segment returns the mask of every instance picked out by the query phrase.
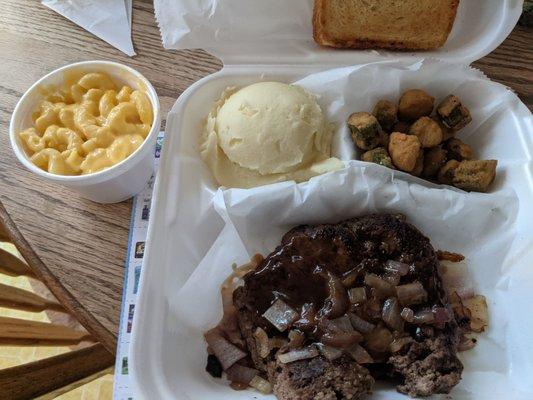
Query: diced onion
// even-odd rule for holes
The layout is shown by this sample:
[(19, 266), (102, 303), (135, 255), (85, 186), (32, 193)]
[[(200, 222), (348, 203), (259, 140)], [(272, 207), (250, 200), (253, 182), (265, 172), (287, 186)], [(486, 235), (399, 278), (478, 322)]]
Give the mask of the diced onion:
[(275, 336), (275, 337), (269, 339), (270, 350), (271, 349), (280, 349), (287, 345), (288, 343), (287, 339), (282, 337)]
[(470, 320), (470, 329), (473, 331), (478, 333), (483, 332), (488, 325), (488, 309), (485, 297), (481, 295), (477, 295), (471, 298), (463, 300), (463, 306), (469, 310), (471, 315)]
[(397, 298), (389, 298), (384, 302), (382, 312), (382, 319), (391, 329), (401, 331), (403, 328), (403, 321), (401, 317)]
[(304, 343), (305, 339), (305, 335), (301, 332), (296, 330), (291, 330), (288, 335), (289, 341), (288, 346), (291, 348), (296, 348), (301, 347)]
[(259, 254), (255, 254), (249, 262), (239, 267), (235, 264), (232, 265), (233, 273), (225, 279), (221, 286), (221, 293), (223, 308), (223, 316), (218, 326), (224, 333), (230, 342), (236, 345), (245, 346), (245, 344), (241, 337), (241, 333), (237, 321), (237, 311), (233, 303), (233, 292), (242, 282), (242, 277), (248, 273), (256, 269), (259, 264), (263, 261), (263, 257)]
[(390, 352), (395, 353), (399, 351), (406, 345), (414, 341), (411, 337), (400, 337), (402, 338), (397, 338), (392, 341), (390, 345)]
[(455, 288), (453, 292), (454, 293), (462, 299), (464, 300), (469, 299), (475, 296), (475, 291), (473, 287), (465, 287), (461, 288)]
[(301, 314), (299, 319), (293, 323), (293, 328), (298, 329), (302, 331), (308, 331), (313, 330), (317, 323), (316, 318), (316, 309), (314, 303), (304, 303), (301, 308)]
[(465, 299), (473, 297), (475, 293), (473, 288), (473, 284), (465, 262), (445, 262), (440, 262), (439, 269), (439, 273), (440, 273), (444, 288), (450, 298), (455, 292), (461, 299)]
[(283, 332), (291, 326), (291, 324), (297, 320), (299, 316), (297, 312), (295, 311), (282, 300), (278, 299), (273, 303), (271, 307), (264, 312), (263, 317), (269, 321), (273, 325), (281, 332)]
[(350, 287), (354, 285), (358, 277), (361, 273), (361, 268), (358, 267), (351, 270), (343, 274), (342, 278), (342, 282), (345, 287)]
[(401, 312), (401, 314), (400, 314), (403, 319), (408, 322), (411, 323), (414, 321), (414, 312), (412, 309), (405, 307)]
[(343, 316), (336, 319), (330, 320), (330, 326), (333, 325), (336, 329), (337, 330), (344, 332), (352, 332), (354, 329), (348, 315)]
[(397, 286), (396, 291), (398, 299), (402, 305), (419, 304), (427, 300), (427, 293), (420, 282), (416, 281), (415, 282), (403, 285)]
[(370, 318), (379, 318), (381, 317), (382, 305), (381, 301), (379, 297), (376, 293), (376, 289), (372, 288), (371, 291), (371, 296), (370, 298), (365, 305), (366, 307), (366, 311)]
[(240, 383), (248, 385), (251, 381), (259, 372), (255, 369), (251, 368), (237, 364), (235, 364), (225, 371), (227, 375), (228, 380), (234, 383)]
[(334, 347), (346, 348), (350, 346), (363, 340), (363, 336), (357, 331), (350, 332), (338, 332), (332, 333), (328, 332), (322, 335), (321, 340), (323, 344)]
[(460, 341), (457, 348), (459, 352), (466, 351), (471, 349), (476, 346), (477, 339), (464, 336), (463, 336)]
[(360, 317), (353, 313), (349, 313), (348, 315), (350, 319), (350, 321), (354, 329), (362, 333), (369, 333), (373, 331), (375, 327), (375, 325), (361, 318)]
[(384, 269), (389, 272), (394, 272), (401, 276), (405, 276), (409, 271), (409, 265), (407, 264), (392, 260), (389, 260), (385, 262)]
[(414, 313), (414, 324), (430, 324), (434, 322), (435, 318), (434, 314), (431, 310), (427, 309), (423, 309)]
[(330, 346), (325, 345), (322, 343), (315, 343), (316, 346), (324, 357), (330, 361), (332, 361), (339, 358), (343, 355), (343, 351), (337, 348)]
[(223, 337), (221, 335), (219, 330), (216, 328), (205, 333), (204, 337), (209, 346), (221, 364), (225, 371), (238, 361), (246, 357), (247, 353), (231, 343)]
[(348, 305), (348, 298), (346, 289), (341, 280), (330, 271), (316, 266), (314, 273), (324, 278), (327, 282), (328, 296), (324, 302), (324, 306), (316, 313), (322, 317), (336, 318), (344, 314)]
[(358, 288), (353, 288), (348, 291), (348, 293), (349, 299), (352, 304), (359, 304), (365, 302), (367, 299), (366, 288), (364, 287), (356, 287)]
[(373, 288), (377, 291), (379, 295), (384, 296), (389, 296), (394, 295), (394, 287), (384, 280), (378, 276), (374, 274), (370, 273), (365, 275), (365, 279), (364, 280), (365, 284)]
[(257, 375), (250, 381), (249, 386), (254, 388), (260, 392), (264, 394), (268, 394), (272, 393), (272, 386), (269, 382), (258, 375)]
[(286, 353), (277, 355), (278, 360), (282, 363), (285, 364), (300, 360), (313, 358), (318, 356), (319, 354), (318, 350), (313, 346), (309, 346), (304, 348), (292, 350)]
[(266, 332), (261, 328), (257, 327), (253, 334), (256, 342), (256, 345), (258, 353), (261, 358), (265, 358), (269, 355), (270, 351), (270, 346), (269, 339)]
[(459, 262), (463, 261), (465, 258), (463, 255), (456, 253), (445, 251), (438, 250), (437, 252), (437, 256), (439, 261), (448, 261), (456, 263)]
[(369, 350), (381, 353), (387, 352), (392, 341), (393, 340), (392, 335), (389, 330), (383, 327), (378, 327), (370, 334), (366, 335), (366, 348)]
[(225, 334), (228, 339), (234, 344), (244, 344), (242, 341), (240, 331), (237, 320), (237, 311), (233, 303), (233, 295), (234, 287), (228, 283), (228, 286), (223, 286), (221, 290), (222, 301), (223, 305), (223, 316), (218, 326)]
[(393, 286), (397, 286), (399, 284), (401, 277), (401, 275), (397, 272), (391, 271), (384, 274), (383, 274), (382, 278), (391, 285)]
[(353, 357), (356, 362), (360, 364), (373, 363), (374, 361), (373, 359), (363, 347), (357, 344), (347, 350), (348, 353)]

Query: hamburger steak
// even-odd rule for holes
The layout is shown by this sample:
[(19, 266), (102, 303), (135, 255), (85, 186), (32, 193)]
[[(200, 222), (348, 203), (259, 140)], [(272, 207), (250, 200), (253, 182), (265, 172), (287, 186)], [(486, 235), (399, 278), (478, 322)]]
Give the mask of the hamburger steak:
[[(233, 291), (232, 313), (237, 320), (233, 328), (240, 334), (241, 348), (250, 354), (245, 357), (237, 351), (235, 368), (245, 371), (254, 369), (259, 376), (267, 378), (275, 395), (282, 400), (341, 399), (362, 399), (371, 392), (375, 380), (386, 380), (394, 383), (400, 392), (416, 397), (449, 392), (460, 380), (463, 367), (456, 355), (459, 336), (459, 329), (439, 276), (437, 255), (427, 238), (400, 215), (383, 214), (359, 217), (332, 224), (298, 226), (284, 235), (280, 245), (242, 278), (243, 284)], [(218, 329), (221, 336), (238, 345), (227, 333), (230, 325)]]

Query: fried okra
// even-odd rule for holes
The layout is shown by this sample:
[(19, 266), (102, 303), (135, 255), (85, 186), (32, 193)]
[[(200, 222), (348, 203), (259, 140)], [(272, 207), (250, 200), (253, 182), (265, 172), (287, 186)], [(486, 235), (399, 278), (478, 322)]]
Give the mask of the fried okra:
[(426, 92), (419, 89), (412, 89), (403, 93), (400, 99), (398, 109), (398, 115), (401, 120), (414, 121), (424, 116), (429, 116), (433, 111), (435, 99)]
[(372, 113), (377, 119), (381, 126), (384, 131), (390, 132), (394, 124), (398, 122), (397, 115), (398, 110), (395, 104), (387, 100), (379, 100), (376, 104), (374, 108)]
[(460, 161), (466, 160), (470, 160), (474, 159), (474, 155), (471, 147), (459, 139), (453, 138), (444, 143), (444, 148), (447, 150), (449, 159), (454, 159)]
[(455, 171), (458, 167), (459, 165), (459, 161), (455, 160), (450, 160), (439, 170), (437, 179), (439, 183), (451, 185), (453, 184), (454, 174), (455, 176)]
[(389, 154), (385, 148), (381, 147), (365, 152), (362, 156), (363, 161), (375, 163), (390, 168), (394, 168)]
[(440, 117), (444, 123), (449, 127), (454, 130), (458, 130), (464, 128), (472, 119), (469, 110), (464, 106), (462, 104), (458, 97), (453, 95), (449, 95), (439, 104), (437, 108), (437, 112)]
[(424, 152), (425, 151), (421, 150), (419, 155), (416, 161), (415, 166), (411, 174), (415, 176), (421, 176), (424, 166)]
[(434, 147), (425, 151), (424, 158), (424, 162), (422, 175), (427, 178), (431, 178), (435, 177), (447, 160), (447, 151), (439, 147)]
[(382, 129), (376, 117), (366, 112), (360, 112), (351, 114), (348, 120), (348, 125), (351, 131), (353, 140), (357, 147), (363, 150), (371, 150), (377, 147), (380, 143), (382, 139)]
[(460, 162), (454, 171), (452, 184), (456, 187), (467, 191), (486, 192), (493, 181), (494, 181), (496, 173), (497, 161), (495, 160), (465, 160)]
[(433, 114), (435, 99), (423, 90), (412, 89), (404, 92), (401, 97), (398, 106), (387, 100), (379, 100), (375, 105), (371, 114), (364, 112), (355, 113), (350, 116), (348, 122), (355, 145), (364, 151), (361, 157), (363, 161), (375, 163), (407, 172), (415, 176), (420, 176), (431, 181), (454, 186), (469, 191), (486, 192), (495, 178), (497, 161), (493, 160), (475, 160), (472, 147), (455, 137), (457, 131), (467, 125), (471, 120), (470, 112), (455, 95), (450, 95), (440, 103)]
[(392, 132), (408, 133), (410, 128), (410, 124), (406, 122), (402, 121), (398, 121), (400, 122), (395, 123), (392, 128)]
[(443, 133), (441, 128), (438, 123), (429, 117), (421, 117), (411, 126), (409, 130), (409, 134), (416, 135), (419, 139), (422, 147), (426, 148), (430, 147), (434, 147), (438, 145), (442, 142), (443, 138)]
[(385, 149), (389, 147), (388, 146), (390, 139), (390, 135), (382, 130), (382, 132), (380, 136), (380, 146), (384, 147)]
[(442, 131), (443, 135), (443, 141), (445, 141), (453, 137), (455, 137), (454, 136), (456, 132), (452, 129), (446, 126), (437, 115), (430, 117), (438, 124)]
[(390, 136), (390, 140), (388, 148), (393, 164), (399, 169), (403, 171), (410, 172), (414, 170), (421, 151), (421, 145), (419, 140), (416, 136), (404, 134), (399, 132), (393, 132)]

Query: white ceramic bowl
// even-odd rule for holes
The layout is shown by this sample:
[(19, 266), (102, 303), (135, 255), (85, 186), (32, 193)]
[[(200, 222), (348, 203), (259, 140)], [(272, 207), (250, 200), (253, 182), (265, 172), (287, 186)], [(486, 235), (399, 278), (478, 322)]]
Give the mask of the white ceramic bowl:
[[(9, 132), (11, 145), (18, 159), (26, 168), (45, 179), (60, 184), (77, 192), (83, 197), (101, 203), (116, 203), (127, 199), (138, 193), (145, 187), (153, 172), (154, 152), (155, 145), (161, 122), (161, 117), (159, 101), (155, 90), (149, 81), (137, 71), (125, 65), (108, 61), (87, 61), (72, 64), (62, 67), (51, 72), (40, 79), (29, 88), (19, 101), (12, 115)], [(150, 132), (141, 146), (125, 160), (105, 170), (86, 175), (68, 176), (53, 174), (39, 168), (31, 162), (23, 147), (18, 133), (32, 126), (31, 115), (35, 110), (41, 97), (39, 89), (43, 85), (57, 85), (62, 83), (65, 72), (72, 71), (104, 72), (110, 75), (113, 80), (119, 84), (124, 84), (136, 89), (142, 89), (146, 91), (152, 104), (154, 119)]]

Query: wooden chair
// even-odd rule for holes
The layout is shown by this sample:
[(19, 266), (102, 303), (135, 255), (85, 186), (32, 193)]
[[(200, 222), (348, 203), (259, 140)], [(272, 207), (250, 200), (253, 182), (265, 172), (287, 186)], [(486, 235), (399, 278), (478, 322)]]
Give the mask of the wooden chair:
[[(32, 399), (37, 397), (51, 399), (58, 395), (69, 391), (109, 372), (114, 363), (114, 356), (95, 340), (92, 335), (79, 324), (75, 327), (55, 322), (48, 323), (32, 321), (15, 318), (0, 317), (0, 353), (3, 346), (72, 346), (69, 352), (26, 364), (0, 370), (0, 400)], [(70, 295), (52, 276), (22, 236), (0, 202), (0, 241), (13, 243), (26, 262), (0, 247), (0, 274), (13, 277), (24, 276), (43, 283), (42, 287), (50, 289), (45, 294), (32, 292), (0, 283), (0, 307), (31, 312), (48, 312), (52, 315), (63, 315), (71, 318), (55, 318), (59, 321), (75, 319), (83, 324), (83, 314), (80, 321)]]

